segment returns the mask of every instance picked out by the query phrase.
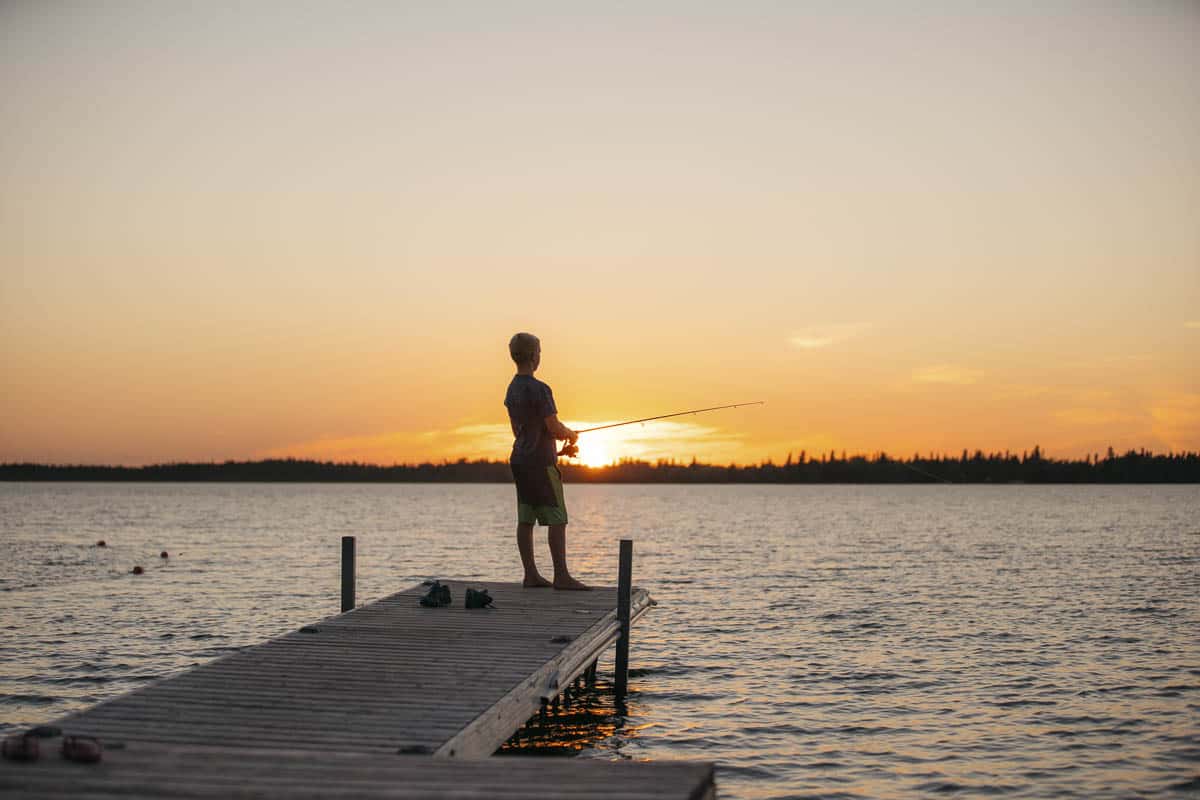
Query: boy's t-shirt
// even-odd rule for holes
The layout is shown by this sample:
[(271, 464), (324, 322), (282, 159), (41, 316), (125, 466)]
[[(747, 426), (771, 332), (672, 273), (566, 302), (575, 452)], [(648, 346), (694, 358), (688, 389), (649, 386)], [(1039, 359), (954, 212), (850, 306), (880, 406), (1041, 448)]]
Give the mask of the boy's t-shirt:
[(520, 465), (545, 466), (555, 465), (557, 459), (555, 441), (546, 427), (544, 418), (557, 414), (551, 388), (545, 383), (529, 375), (516, 374), (508, 386), (505, 405), (516, 433), (509, 464)]

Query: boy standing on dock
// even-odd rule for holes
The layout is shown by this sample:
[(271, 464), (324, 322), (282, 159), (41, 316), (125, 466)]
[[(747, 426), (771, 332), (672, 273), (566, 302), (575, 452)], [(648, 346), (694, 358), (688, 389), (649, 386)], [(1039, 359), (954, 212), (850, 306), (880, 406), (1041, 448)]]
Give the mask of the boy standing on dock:
[[(568, 521), (560, 474), (557, 468), (556, 440), (576, 441), (578, 435), (559, 421), (551, 387), (533, 377), (540, 364), (540, 340), (530, 333), (516, 333), (509, 342), (510, 355), (517, 366), (517, 373), (508, 386), (505, 402), (514, 438), (510, 462), (518, 499), (517, 544), (524, 570), (524, 586), (586, 591), (591, 588), (571, 576), (566, 565), (565, 529)], [(553, 583), (539, 575), (534, 558), (532, 536), (535, 523), (549, 526), (548, 540), (554, 567)]]

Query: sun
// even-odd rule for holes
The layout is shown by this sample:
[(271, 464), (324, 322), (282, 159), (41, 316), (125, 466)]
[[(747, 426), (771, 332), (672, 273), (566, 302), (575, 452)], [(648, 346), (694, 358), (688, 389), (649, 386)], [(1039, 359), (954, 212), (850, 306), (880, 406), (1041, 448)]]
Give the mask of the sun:
[[(642, 449), (631, 435), (636, 433), (626, 427), (615, 430), (597, 430), (593, 432), (587, 432), (578, 439), (579, 455), (574, 463), (591, 468), (609, 466), (626, 457), (636, 457), (642, 455)], [(586, 429), (611, 424), (607, 421), (585, 421), (575, 423), (574, 429)]]
[(609, 464), (611, 460), (607, 447), (598, 443), (591, 443), (580, 441), (580, 454), (579, 459), (582, 464), (589, 467), (600, 467)]

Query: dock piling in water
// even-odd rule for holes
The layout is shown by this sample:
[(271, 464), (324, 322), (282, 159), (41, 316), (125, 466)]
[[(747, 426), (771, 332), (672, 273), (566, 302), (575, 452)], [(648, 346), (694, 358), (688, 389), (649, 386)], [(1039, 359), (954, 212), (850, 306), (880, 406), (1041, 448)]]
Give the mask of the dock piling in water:
[(619, 635), (616, 643), (614, 687), (617, 700), (623, 700), (627, 692), (629, 645), (631, 622), (630, 618), (631, 606), (631, 596), (632, 554), (633, 542), (629, 539), (622, 539), (620, 542), (619, 557), (618, 590), (617, 605), (617, 618), (619, 625)]
[(356, 607), (356, 540), (354, 536), (343, 536), (341, 540), (342, 547), (341, 568), (341, 612), (344, 613)]

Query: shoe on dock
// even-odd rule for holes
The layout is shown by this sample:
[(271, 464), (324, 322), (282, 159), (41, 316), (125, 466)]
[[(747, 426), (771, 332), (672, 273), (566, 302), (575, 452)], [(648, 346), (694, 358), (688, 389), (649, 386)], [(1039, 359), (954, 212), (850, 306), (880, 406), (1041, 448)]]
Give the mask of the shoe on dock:
[(467, 588), (465, 599), (465, 608), (470, 609), (476, 609), (493, 607), (493, 599), (486, 589), (478, 590)]
[(4, 758), (13, 761), (28, 762), (37, 761), (40, 754), (40, 748), (36, 737), (30, 734), (15, 734), (5, 738), (0, 749)]
[(441, 584), (440, 582), (435, 580), (427, 593), (420, 600), (420, 605), (427, 607), (441, 607), (450, 606), (452, 602), (449, 586)]
[(68, 760), (83, 763), (96, 763), (102, 760), (103, 747), (98, 739), (88, 736), (68, 736), (63, 737), (60, 750), (62, 757)]

